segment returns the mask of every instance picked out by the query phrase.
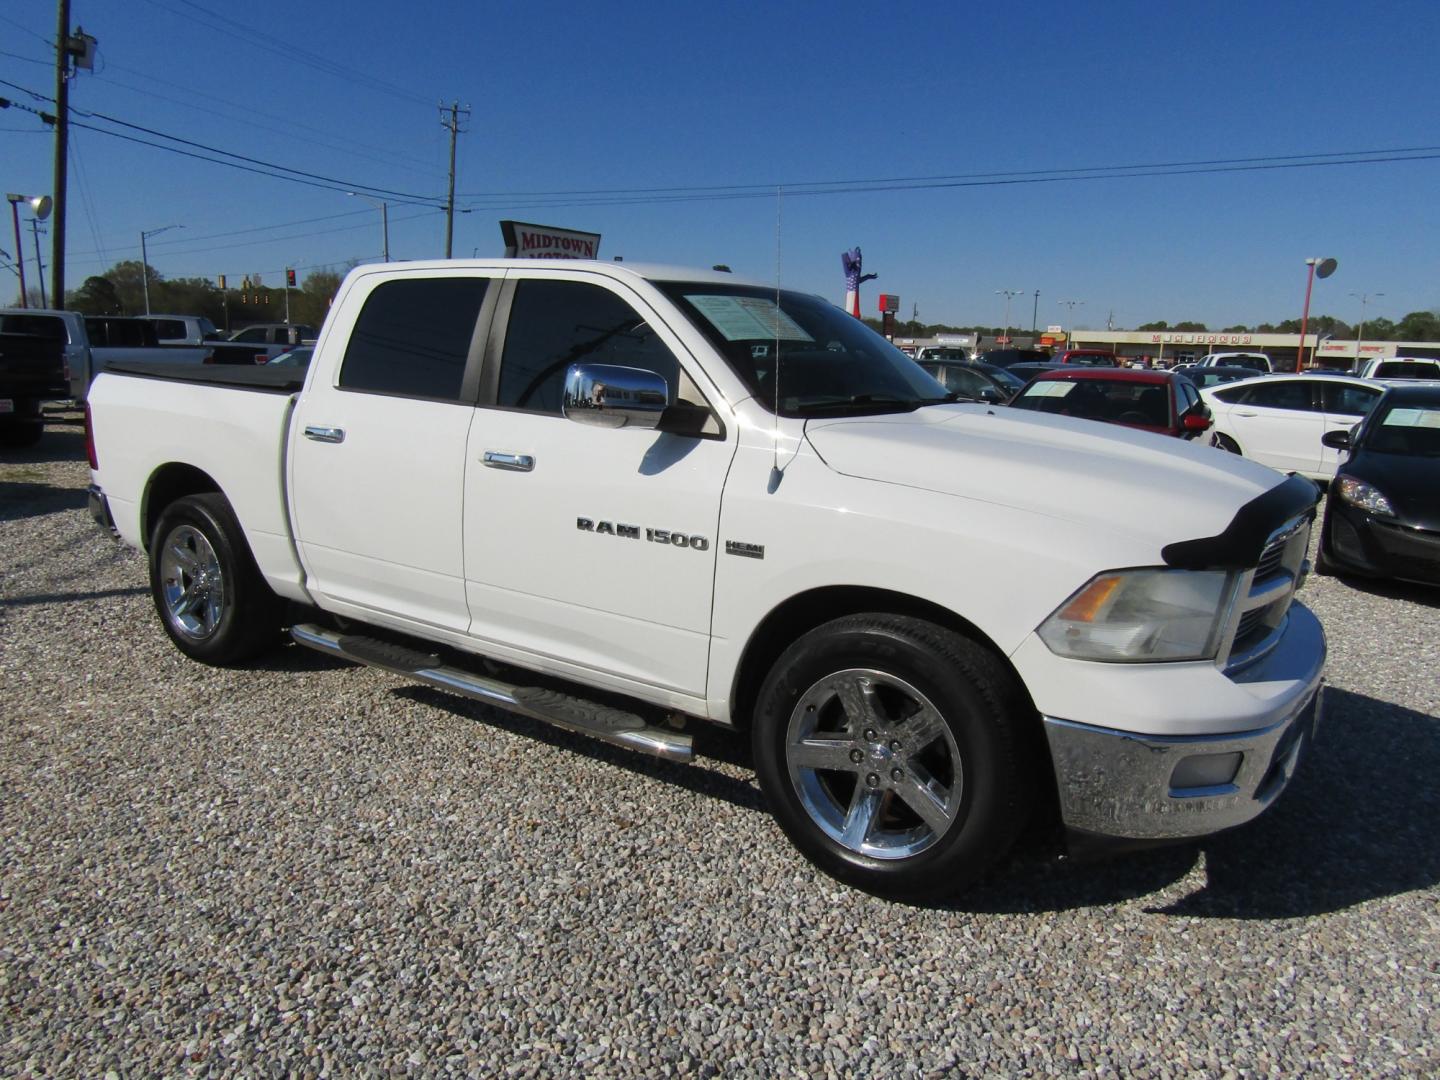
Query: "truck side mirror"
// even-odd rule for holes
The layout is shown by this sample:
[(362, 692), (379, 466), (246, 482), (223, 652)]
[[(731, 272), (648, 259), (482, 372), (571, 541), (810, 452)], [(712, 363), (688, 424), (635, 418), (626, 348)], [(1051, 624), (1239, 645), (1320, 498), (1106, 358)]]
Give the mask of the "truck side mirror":
[(581, 363), (570, 365), (567, 370), (562, 403), (563, 416), (576, 422), (600, 427), (654, 429), (659, 425), (669, 399), (667, 381), (661, 376), (646, 369), (614, 365)]

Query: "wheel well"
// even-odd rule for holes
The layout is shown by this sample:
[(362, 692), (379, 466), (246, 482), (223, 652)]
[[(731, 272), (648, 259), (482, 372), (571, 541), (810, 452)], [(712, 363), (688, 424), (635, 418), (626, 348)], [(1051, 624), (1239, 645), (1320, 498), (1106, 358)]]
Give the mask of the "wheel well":
[(149, 480), (142, 503), (143, 539), (147, 547), (155, 526), (166, 507), (178, 499), (191, 495), (209, 492), (220, 492), (220, 487), (209, 475), (196, 467), (181, 463), (169, 463), (156, 470)]
[(953, 611), (919, 597), (882, 589), (848, 586), (836, 586), (812, 590), (789, 598), (767, 615), (747, 643), (735, 676), (731, 697), (731, 718), (736, 727), (747, 728), (760, 687), (779, 654), (805, 633), (836, 618), (863, 613), (897, 614), (919, 618), (962, 635), (988, 649), (1005, 665), (1028, 700), (1028, 693), (1008, 659), (982, 631)]

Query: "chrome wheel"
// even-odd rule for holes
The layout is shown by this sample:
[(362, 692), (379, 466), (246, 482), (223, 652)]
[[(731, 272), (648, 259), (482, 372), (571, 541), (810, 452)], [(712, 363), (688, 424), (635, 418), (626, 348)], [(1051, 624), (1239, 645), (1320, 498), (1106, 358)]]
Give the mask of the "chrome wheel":
[(202, 532), (190, 525), (178, 525), (165, 537), (159, 556), (160, 584), (166, 618), (175, 631), (193, 641), (204, 640), (214, 633), (225, 611), (226, 591), (222, 567), (211, 543)]
[(924, 851), (944, 836), (959, 816), (963, 792), (961, 757), (953, 732), (935, 705), (914, 686), (891, 674), (869, 669), (847, 669), (817, 680), (797, 701), (786, 728), (785, 757), (790, 780), (807, 814), (827, 836), (850, 851), (877, 859), (904, 859)]

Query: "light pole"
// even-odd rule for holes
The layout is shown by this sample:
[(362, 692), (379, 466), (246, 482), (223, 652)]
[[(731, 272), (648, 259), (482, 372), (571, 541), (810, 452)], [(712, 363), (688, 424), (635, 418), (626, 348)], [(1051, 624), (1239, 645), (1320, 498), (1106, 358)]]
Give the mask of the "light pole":
[(1005, 315), (1004, 344), (1009, 345), (1010, 314), (1010, 307), (1012, 299), (1016, 296), (1023, 294), (1026, 290), (1010, 289), (995, 290), (996, 295), (1004, 295), (1006, 299)]
[(48, 308), (48, 301), (46, 295), (44, 279), (44, 271), (39, 240), (40, 231), (39, 218), (32, 218), (31, 223), (37, 267), (37, 275), (41, 296), (41, 309)]
[(1362, 316), (1357, 329), (1355, 362), (1352, 370), (1359, 371), (1362, 357), (1361, 350), (1363, 343), (1363, 331), (1366, 319), (1366, 308), (1369, 299), (1386, 295), (1382, 292), (1370, 293), (1360, 293), (1352, 292), (1348, 295), (1360, 298), (1362, 305)]
[(24, 258), (18, 214), (18, 203), (25, 202), (30, 206), (34, 220), (44, 220), (50, 213), (52, 202), (50, 196), (32, 196), (10, 193), (5, 196), (11, 205), (16, 249), (16, 259), (20, 280), (20, 307), (24, 308), (28, 307), (27, 291), (24, 274)]
[[(1057, 305), (1067, 307), (1067, 315), (1066, 324), (1068, 328), (1073, 326), (1074, 314), (1073, 314), (1075, 306), (1083, 306), (1086, 302), (1082, 300), (1067, 299), (1057, 301)], [(1074, 343), (1072, 339), (1073, 330), (1067, 328), (1066, 335), (1066, 348), (1071, 347)]]
[(184, 228), (184, 225), (168, 225), (154, 229), (141, 231), (140, 235), (142, 251), (142, 286), (144, 298), (145, 312), (147, 318), (151, 313), (148, 291), (148, 278), (149, 274), (148, 257), (146, 247), (146, 242), (149, 237), (157, 235), (171, 229)]
[(382, 219), (383, 260), (386, 262), (390, 261), (388, 242), (388, 203), (368, 197), (357, 192), (352, 191), (345, 193), (349, 196), (361, 198), (380, 208)]
[(1305, 262), (1307, 266), (1307, 286), (1305, 296), (1295, 370), (1297, 373), (1302, 369), (1312, 287), (1316, 277), (1323, 279), (1331, 275), (1339, 263), (1333, 258), (1307, 258)]
[(1032, 348), (1034, 344), (1033, 340), (1037, 332), (1038, 318), (1038, 299), (1041, 293), (1037, 288), (1034, 292), (1034, 303), (1032, 307)]

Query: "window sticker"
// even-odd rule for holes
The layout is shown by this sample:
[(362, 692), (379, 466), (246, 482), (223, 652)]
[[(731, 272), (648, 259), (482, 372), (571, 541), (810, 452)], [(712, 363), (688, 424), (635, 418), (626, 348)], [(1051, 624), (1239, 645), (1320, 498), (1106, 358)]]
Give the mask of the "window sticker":
[(1383, 421), (1383, 426), (1410, 427), (1440, 429), (1440, 409), (1412, 408), (1396, 408), (1389, 411)]
[(1074, 389), (1077, 383), (1067, 380), (1050, 380), (1036, 383), (1026, 390), (1024, 395), (1028, 398), (1043, 397), (1062, 398), (1068, 396)]
[(686, 295), (685, 299), (695, 306), (728, 341), (779, 340), (806, 342), (814, 342), (812, 338), (771, 300), (757, 297), (705, 295)]

